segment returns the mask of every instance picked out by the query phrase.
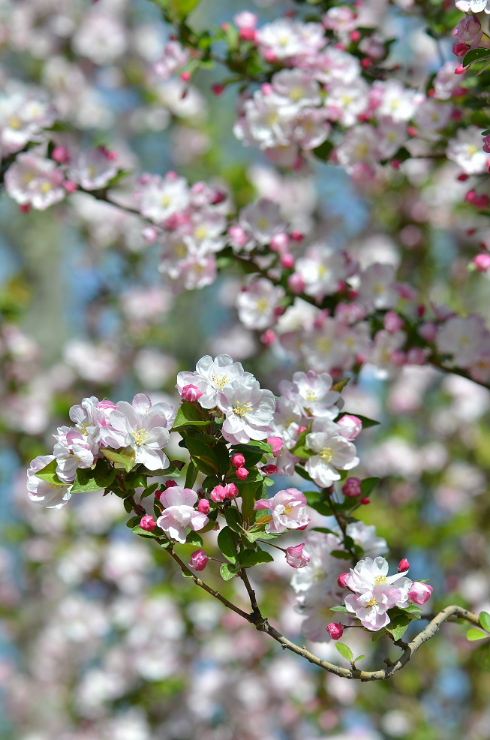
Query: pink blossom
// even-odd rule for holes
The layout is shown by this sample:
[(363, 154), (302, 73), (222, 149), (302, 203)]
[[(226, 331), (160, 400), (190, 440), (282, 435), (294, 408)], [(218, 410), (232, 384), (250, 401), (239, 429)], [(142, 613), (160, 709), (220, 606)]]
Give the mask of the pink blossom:
[(289, 565), (294, 568), (301, 568), (307, 565), (310, 561), (311, 557), (308, 553), (304, 551), (305, 543), (304, 543), (286, 548), (286, 560)]
[(408, 592), (408, 596), (412, 602), (418, 605), (424, 605), (428, 601), (432, 594), (433, 588), (429, 585), (424, 583), (418, 582), (413, 582)]
[(337, 582), (338, 586), (341, 588), (347, 588), (347, 581), (348, 575), (347, 573), (343, 573), (338, 577)]
[(390, 621), (388, 610), (396, 606), (402, 607), (408, 605), (409, 600), (408, 592), (413, 583), (402, 574), (398, 573), (393, 576), (388, 576), (388, 563), (383, 557), (372, 559), (368, 557), (356, 563), (355, 569), (351, 569), (345, 580), (346, 586), (354, 593), (345, 597), (345, 605), (348, 611), (358, 617), (365, 628), (371, 631), (378, 631), (387, 625)]
[(362, 430), (362, 422), (357, 416), (349, 415), (345, 415), (336, 423), (338, 423), (340, 434), (344, 437), (349, 441), (354, 440), (359, 434)]
[(332, 640), (337, 640), (341, 638), (343, 634), (344, 630), (343, 626), (339, 623), (329, 623), (326, 628), (326, 629), (330, 636)]
[(267, 526), (267, 531), (274, 533), (278, 533), (283, 532), (289, 529), (298, 529), (307, 526), (309, 520), (306, 507), (306, 497), (302, 492), (294, 488), (290, 488), (279, 492), (269, 499), (262, 499), (256, 502), (254, 506), (254, 510), (269, 509), (272, 513), (272, 519)]
[(201, 571), (205, 569), (210, 559), (202, 548), (193, 552), (188, 566), (197, 571)]
[(149, 532), (153, 531), (156, 527), (157, 525), (155, 521), (152, 516), (148, 515), (142, 517), (139, 524), (140, 528), (144, 530)]
[(172, 486), (164, 491), (161, 496), (160, 502), (165, 508), (162, 514), (157, 521), (158, 526), (166, 532), (170, 538), (182, 543), (186, 541), (186, 528), (189, 527), (192, 531), (197, 531), (203, 528), (209, 521), (207, 516), (194, 508), (198, 498), (197, 494), (193, 490), (179, 486)]
[(209, 513), (210, 507), (209, 501), (206, 499), (200, 499), (197, 507), (198, 511), (206, 515)]
[(194, 402), (198, 400), (204, 393), (194, 385), (188, 384), (182, 388), (181, 396), (184, 401), (190, 402)]
[(272, 455), (275, 457), (279, 456), (284, 444), (282, 437), (272, 436), (267, 438), (267, 443), (271, 445), (272, 449)]

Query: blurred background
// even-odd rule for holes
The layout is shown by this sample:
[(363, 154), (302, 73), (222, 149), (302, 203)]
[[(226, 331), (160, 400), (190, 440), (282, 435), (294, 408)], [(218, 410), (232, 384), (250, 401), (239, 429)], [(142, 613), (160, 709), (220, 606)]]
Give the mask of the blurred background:
[[(22, 213), (3, 193), (0, 198), (0, 433), (1, 542), (0, 553), (0, 740), (287, 740), (349, 740), (490, 738), (490, 653), (488, 644), (466, 642), (464, 627), (450, 624), (389, 681), (363, 685), (332, 676), (287, 653), (184, 580), (164, 554), (126, 529), (120, 499), (85, 493), (60, 511), (37, 507), (26, 498), (25, 469), (32, 457), (50, 451), (55, 428), (67, 422), (69, 408), (85, 395), (130, 400), (135, 392), (147, 392), (153, 400), (174, 399), (176, 372), (192, 368), (201, 355), (227, 352), (257, 376), (263, 386), (277, 392), (279, 380), (300, 368), (279, 347), (265, 348), (256, 335), (239, 324), (234, 302), (239, 276), (231, 267), (211, 287), (175, 296), (157, 272), (158, 251), (144, 243), (134, 218), (82, 194), (46, 212)], [(225, 186), (239, 207), (262, 195), (277, 201), (294, 224), (337, 246), (345, 245), (366, 264), (382, 259), (397, 266), (400, 278), (418, 285), (426, 301), (443, 302), (464, 313), (488, 304), (488, 280), (466, 271), (475, 244), (466, 210), (458, 208), (463, 187), (448, 163), (430, 177), (420, 161), (407, 173), (389, 172), (384, 183), (367, 192), (355, 187), (343, 171), (320, 164), (293, 175), (277, 171), (255, 151), (244, 149), (232, 136), (237, 91), (227, 89), (218, 100), (209, 87), (221, 79), (219, 70), (197, 74), (184, 100), (180, 80), (159, 81), (151, 70), (169, 34), (155, 7), (145, 0), (0, 0), (1, 86), (43, 87), (86, 145), (100, 144), (116, 150), (125, 167), (163, 174), (173, 168), (192, 182), (202, 178)], [(359, 516), (389, 542), (391, 563), (407, 556), (415, 577), (427, 577), (434, 588), (433, 610), (455, 602), (477, 611), (490, 608), (490, 506), (487, 494), (490, 463), (489, 392), (468, 380), (424, 367), (406, 368), (393, 378), (380, 378), (369, 365), (345, 391), (346, 409), (380, 420), (382, 425), (362, 435), (360, 475), (381, 476), (382, 484)], [(393, 58), (409, 64), (415, 81), (438, 67), (440, 53), (418, 19), (381, 0), (368, 0), (374, 21), (399, 39), (392, 47)], [(287, 565), (282, 557), (255, 578), (264, 612), (293, 639), (304, 642)], [(294, 7), (292, 3), (261, 0), (246, 6), (231, 0), (203, 0), (192, 21), (199, 28), (232, 20), (235, 12), (252, 8), (264, 22)], [(348, 638), (369, 668), (379, 668), (389, 646), (364, 633)], [(331, 642), (309, 645), (323, 658), (340, 659)], [(220, 584), (231, 598), (246, 603), (239, 583)]]

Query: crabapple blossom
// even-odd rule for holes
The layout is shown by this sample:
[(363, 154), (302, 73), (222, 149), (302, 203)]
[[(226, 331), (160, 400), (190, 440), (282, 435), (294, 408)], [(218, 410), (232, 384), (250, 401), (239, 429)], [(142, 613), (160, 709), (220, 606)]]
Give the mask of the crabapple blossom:
[(78, 468), (86, 469), (91, 467), (94, 463), (96, 455), (98, 451), (98, 446), (93, 436), (89, 434), (82, 434), (76, 429), (68, 427), (60, 427), (56, 436), (57, 442), (54, 447), (53, 451), (57, 464), (56, 472), (60, 480), (67, 483), (73, 482), (76, 476), (76, 472)]
[(181, 394), (182, 400), (190, 402), (196, 402), (203, 394), (195, 385), (189, 384), (182, 388)]
[(428, 601), (432, 594), (433, 588), (429, 585), (424, 583), (418, 582), (413, 582), (408, 592), (408, 596), (413, 603), (419, 605), (424, 605)]
[(481, 130), (476, 126), (471, 126), (465, 129), (460, 129), (457, 133), (455, 138), (450, 141), (446, 152), (448, 159), (454, 161), (467, 175), (480, 174), (486, 171), (487, 157), (486, 153), (482, 150), (482, 143)]
[(313, 422), (312, 432), (306, 435), (306, 444), (314, 453), (306, 462), (305, 469), (319, 487), (329, 487), (334, 481), (341, 480), (339, 470), (349, 470), (355, 467), (359, 462), (354, 445), (343, 437), (339, 430), (338, 425), (331, 421), (318, 419)]
[(189, 527), (192, 531), (197, 531), (203, 528), (209, 521), (208, 517), (203, 513), (195, 509), (194, 506), (198, 500), (198, 496), (193, 490), (179, 486), (173, 486), (165, 490), (162, 494), (159, 502), (165, 507), (162, 514), (157, 520), (157, 525), (166, 532), (171, 539), (175, 539), (177, 542), (184, 543), (186, 539), (186, 528)]
[(273, 533), (280, 533), (290, 529), (300, 529), (304, 527), (308, 524), (309, 520), (306, 507), (306, 498), (302, 492), (294, 488), (290, 488), (279, 492), (269, 499), (261, 499), (254, 504), (254, 510), (269, 509), (272, 513), (269, 521), (267, 525), (267, 531)]
[(205, 569), (210, 559), (202, 548), (195, 551), (191, 554), (191, 558), (188, 566), (197, 571), (201, 571)]
[(30, 500), (34, 502), (45, 506), (48, 508), (54, 508), (58, 509), (64, 506), (71, 498), (71, 486), (67, 485), (53, 483), (49, 483), (35, 475), (42, 470), (56, 458), (53, 455), (37, 456), (31, 463), (27, 472), (27, 489)]
[(362, 421), (358, 417), (348, 414), (344, 414), (337, 422), (340, 432), (347, 440), (352, 441), (359, 435), (362, 430)]
[(29, 205), (38, 210), (44, 210), (64, 199), (65, 194), (63, 173), (52, 160), (45, 159), (35, 154), (27, 153), (18, 155), (15, 161), (9, 168), (5, 176), (5, 185), (7, 193), (20, 205)]
[(175, 417), (175, 409), (163, 401), (153, 405), (150, 398), (144, 394), (137, 394), (131, 404), (121, 401), (116, 404), (116, 410), (111, 413), (108, 426), (101, 429), (101, 439), (105, 445), (116, 448), (129, 446), (133, 448), (135, 455), (135, 464), (141, 463), (150, 470), (155, 470), (169, 467), (169, 460), (162, 448), (167, 445), (169, 438), (169, 433)]
[(149, 532), (153, 531), (156, 527), (157, 525), (155, 521), (151, 515), (148, 515), (141, 518), (139, 525), (142, 530), (149, 531)]
[(391, 621), (387, 611), (396, 606), (402, 607), (407, 605), (409, 600), (408, 592), (413, 582), (402, 574), (398, 573), (393, 576), (388, 576), (388, 562), (382, 557), (371, 558), (367, 557), (356, 564), (355, 569), (351, 569), (345, 580), (346, 585), (353, 593), (345, 597), (345, 605), (348, 611), (358, 617), (365, 628), (371, 631), (378, 631), (387, 625)]
[(458, 9), (465, 13), (479, 13), (484, 11), (485, 13), (490, 14), (490, 3), (486, 0), (457, 0), (455, 4)]
[(240, 293), (237, 298), (237, 306), (240, 320), (247, 328), (259, 330), (267, 328), (274, 322), (275, 310), (284, 296), (284, 290), (280, 287), (276, 287), (269, 281), (265, 279), (261, 279), (250, 282)]
[(252, 374), (244, 371), (242, 365), (235, 361), (227, 354), (220, 354), (214, 359), (208, 355), (200, 359), (197, 363), (195, 372), (184, 371), (179, 373), (177, 377), (177, 388), (181, 394), (183, 388), (190, 384), (198, 388), (202, 393), (197, 401), (204, 409), (211, 409), (217, 406), (219, 395), (227, 388), (231, 388), (236, 380), (242, 385), (247, 384), (251, 386), (256, 382)]
[(318, 374), (314, 371), (305, 372), (295, 372), (292, 382), (284, 380), (280, 382), (279, 389), (282, 395), (290, 402), (295, 413), (299, 416), (332, 419), (337, 416), (340, 403), (340, 393), (332, 389), (332, 377), (327, 373)]
[(224, 413), (225, 417), (222, 428), (222, 434), (227, 441), (235, 444), (240, 443), (246, 443), (251, 440), (264, 440), (268, 436), (275, 408), (275, 398), (271, 391), (261, 389), (256, 380), (252, 385), (249, 380), (239, 378), (229, 387), (224, 386), (217, 400), (218, 408)]
[(304, 551), (305, 543), (304, 543), (286, 548), (286, 560), (289, 565), (294, 568), (302, 568), (306, 566), (310, 561), (311, 557), (308, 553)]

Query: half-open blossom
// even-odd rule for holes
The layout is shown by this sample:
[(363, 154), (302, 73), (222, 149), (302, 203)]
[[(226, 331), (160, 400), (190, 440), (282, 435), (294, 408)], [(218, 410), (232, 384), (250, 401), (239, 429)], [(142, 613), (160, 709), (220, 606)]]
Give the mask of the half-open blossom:
[(286, 560), (289, 565), (294, 568), (301, 568), (307, 565), (310, 561), (311, 557), (308, 553), (304, 551), (305, 543), (304, 543), (286, 548)]
[(48, 508), (54, 508), (58, 509), (64, 506), (68, 502), (71, 497), (71, 486), (67, 485), (60, 485), (46, 482), (35, 474), (39, 472), (56, 458), (52, 455), (46, 456), (37, 456), (31, 463), (27, 472), (27, 485), (28, 495), (31, 501), (39, 504), (44, 505)]
[(428, 601), (432, 594), (433, 588), (429, 585), (424, 583), (418, 582), (413, 582), (408, 592), (408, 596), (412, 602), (418, 605), (424, 605)]
[(345, 605), (348, 611), (358, 617), (365, 628), (371, 631), (378, 631), (387, 625), (390, 621), (388, 610), (396, 606), (402, 607), (408, 605), (409, 601), (408, 593), (412, 584), (411, 580), (398, 573), (393, 576), (388, 576), (388, 563), (382, 556), (374, 559), (366, 558), (358, 562), (345, 579), (345, 584), (353, 593), (345, 597)]
[(207, 524), (209, 520), (207, 516), (194, 508), (198, 498), (197, 494), (193, 490), (179, 486), (173, 486), (165, 490), (160, 497), (160, 502), (165, 508), (162, 514), (157, 521), (158, 526), (166, 532), (170, 538), (182, 543), (186, 541), (187, 527), (194, 531), (200, 530)]
[(181, 396), (184, 401), (190, 402), (194, 402), (198, 400), (204, 393), (194, 385), (188, 384), (182, 388)]
[(299, 529), (307, 526), (309, 520), (306, 507), (307, 502), (304, 494), (296, 488), (290, 488), (279, 492), (269, 499), (261, 499), (255, 502), (254, 510), (269, 509), (272, 515), (271, 521), (267, 525), (267, 532), (278, 533), (283, 532), (289, 529)]
[(345, 437), (347, 440), (352, 441), (357, 437), (362, 430), (362, 421), (356, 416), (346, 414), (337, 422), (341, 435)]
[(205, 569), (210, 559), (202, 548), (195, 551), (191, 554), (191, 558), (188, 566), (197, 571), (201, 571)]

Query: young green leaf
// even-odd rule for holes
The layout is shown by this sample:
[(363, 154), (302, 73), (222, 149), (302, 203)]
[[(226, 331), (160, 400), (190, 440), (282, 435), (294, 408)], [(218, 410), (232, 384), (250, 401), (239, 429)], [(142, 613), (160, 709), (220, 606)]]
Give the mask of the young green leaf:
[(360, 488), (361, 488), (361, 492), (363, 497), (368, 497), (380, 481), (380, 477), (370, 477), (362, 480)]
[(197, 532), (191, 531), (187, 534), (186, 539), (186, 544), (190, 544), (197, 547), (202, 548), (203, 544), (203, 542), (202, 538)]
[(196, 465), (192, 459), (189, 463), (186, 474), (185, 482), (184, 487), (192, 489), (197, 478), (198, 470)]
[(67, 486), (69, 485), (61, 481), (58, 477), (56, 473), (57, 463), (57, 459), (53, 460), (46, 466), (36, 473), (36, 477), (38, 477), (43, 480), (54, 486)]
[(479, 630), (475, 629), (470, 629), (467, 633), (467, 639), (470, 641), (477, 641), (489, 638), (489, 635)]
[(395, 641), (399, 640), (402, 637), (410, 623), (411, 619), (410, 615), (406, 614), (400, 614), (402, 615), (397, 615), (391, 619), (390, 623), (385, 627), (386, 631), (391, 634)]
[(352, 663), (353, 661), (353, 654), (351, 650), (348, 646), (343, 643), (335, 642), (335, 646), (339, 653), (348, 661)]
[(223, 563), (220, 568), (220, 574), (223, 580), (227, 581), (231, 579), (235, 576), (238, 571), (238, 567), (234, 565), (227, 563)]
[(490, 633), (490, 614), (484, 611), (481, 611), (479, 617), (479, 621), (484, 630), (485, 630)]
[(129, 473), (134, 466), (135, 454), (133, 447), (125, 447), (127, 448), (122, 448), (116, 451), (108, 448), (100, 448), (100, 452), (110, 461), (114, 463), (114, 467), (118, 469), (123, 469)]
[(347, 613), (348, 613), (348, 611), (346, 607), (341, 605), (336, 606), (330, 607), (330, 611), (336, 612)]

